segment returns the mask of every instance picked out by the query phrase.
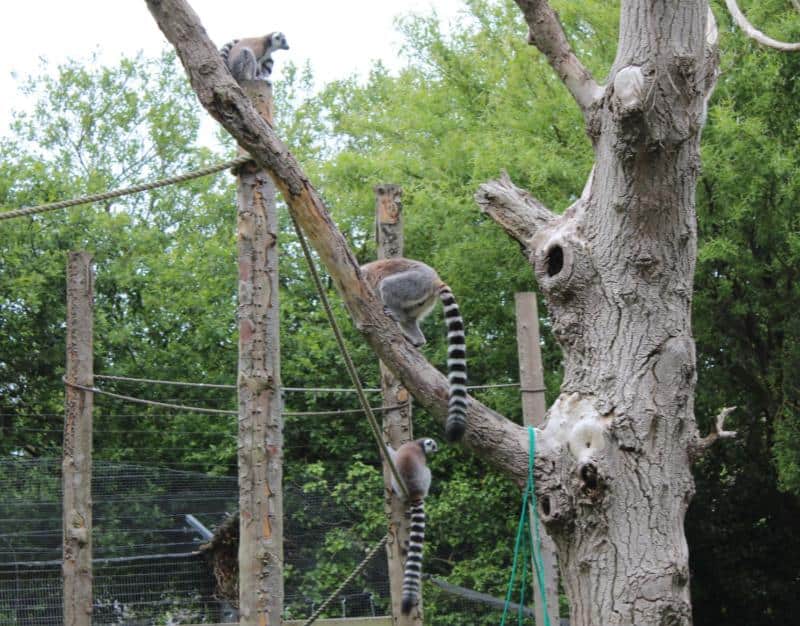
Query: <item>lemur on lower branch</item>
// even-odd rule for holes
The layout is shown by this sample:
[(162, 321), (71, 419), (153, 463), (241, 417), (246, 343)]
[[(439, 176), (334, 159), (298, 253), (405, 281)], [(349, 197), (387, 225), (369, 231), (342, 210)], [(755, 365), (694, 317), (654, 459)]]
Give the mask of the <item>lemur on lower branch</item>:
[(445, 320), (448, 330), (448, 357), (447, 361), (449, 389), (448, 415), (444, 434), (450, 442), (461, 440), (466, 428), (467, 391), (466, 354), (464, 323), (457, 303), (449, 286), (442, 281), (434, 269), (421, 262), (404, 258), (393, 258), (371, 262), (360, 267), (365, 279), (381, 298), (385, 313), (397, 322), (407, 339), (416, 347), (424, 345), (426, 340), (418, 324), (430, 313), (438, 297), (443, 303)]
[[(391, 456), (408, 492), (408, 514), (410, 518), (410, 527), (408, 549), (404, 571), (401, 611), (407, 616), (419, 602), (422, 567), (422, 557), (425, 532), (425, 519), (424, 500), (428, 493), (431, 482), (431, 472), (427, 465), (427, 455), (437, 451), (438, 447), (434, 439), (424, 438), (402, 444), (396, 452), (389, 447)], [(396, 494), (403, 495), (393, 476), (391, 485)]]

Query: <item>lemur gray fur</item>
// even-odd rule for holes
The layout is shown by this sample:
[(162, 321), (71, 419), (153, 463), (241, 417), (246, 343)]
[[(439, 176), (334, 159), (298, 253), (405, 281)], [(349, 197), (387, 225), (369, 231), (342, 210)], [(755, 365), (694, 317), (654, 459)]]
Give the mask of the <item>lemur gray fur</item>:
[(265, 36), (234, 40), (226, 44), (220, 49), (220, 53), (226, 65), (233, 76), (240, 83), (244, 80), (253, 80), (257, 79), (269, 81), (274, 62), (272, 58), (272, 52), (283, 49), (288, 51), (289, 47), (286, 38), (282, 32), (274, 32)]
[(398, 323), (407, 339), (416, 347), (424, 345), (426, 341), (418, 323), (434, 308), (437, 297), (442, 300), (445, 320), (448, 330), (448, 357), (447, 361), (449, 388), (448, 415), (445, 428), (445, 437), (452, 442), (460, 440), (466, 428), (467, 391), (466, 351), (464, 325), (458, 305), (449, 286), (442, 281), (434, 269), (421, 262), (403, 258), (393, 258), (371, 262), (361, 267), (364, 277), (381, 298), (385, 313)]
[[(431, 482), (431, 473), (427, 465), (427, 456), (437, 451), (438, 447), (434, 439), (424, 438), (402, 444), (396, 452), (389, 447), (391, 456), (408, 491), (408, 514), (410, 518), (410, 527), (408, 547), (404, 571), (403, 588), (401, 610), (404, 615), (408, 615), (419, 602), (422, 565), (422, 557), (425, 532), (425, 521), (424, 500), (428, 493)], [(393, 477), (392, 482), (393, 490), (399, 495), (403, 494)]]

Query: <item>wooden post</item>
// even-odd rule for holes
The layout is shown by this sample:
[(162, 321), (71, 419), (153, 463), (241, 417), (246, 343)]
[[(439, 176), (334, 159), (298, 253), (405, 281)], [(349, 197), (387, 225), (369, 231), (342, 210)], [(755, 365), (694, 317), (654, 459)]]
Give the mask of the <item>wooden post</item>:
[[(515, 294), (517, 322), (517, 332), (520, 378), (524, 424), (532, 426), (540, 426), (544, 421), (546, 410), (542, 362), (539, 338), (539, 324), (536, 294), (529, 292)], [(558, 586), (558, 569), (555, 545), (539, 521), (542, 560), (544, 568), (545, 594), (550, 623), (554, 626), (559, 623)], [(543, 607), (537, 577), (534, 575), (534, 605), (536, 624), (544, 624)], [(536, 511), (530, 510), (531, 533), (533, 532), (534, 516)]]
[[(422, 626), (422, 605), (408, 616), (401, 615), (401, 606), (405, 553), (405, 546), (409, 536), (405, 501), (393, 493), (391, 486), (392, 473), (385, 461), (383, 467), (385, 490), (385, 510), (389, 523), (389, 539), (386, 545), (392, 606), (391, 614), (394, 626)], [(403, 255), (402, 190), (398, 185), (384, 184), (375, 187), (376, 201), (376, 229), (377, 255), (379, 259), (398, 257)], [(402, 408), (383, 412), (383, 429), (385, 441), (395, 449), (413, 438), (410, 399), (409, 393), (389, 369), (381, 361), (380, 366), (384, 406), (406, 405)]]
[(93, 393), (73, 386), (93, 387), (93, 277), (90, 254), (85, 252), (70, 252), (67, 265), (67, 285), (66, 390), (62, 469), (63, 499), (63, 557), (64, 607), (63, 618), (65, 626), (90, 626), (92, 621), (92, 511), (91, 488), (92, 466), (92, 423)]
[[(240, 526), (239, 561), (239, 624), (250, 626), (280, 625), (283, 606), (283, 531), (282, 476), (283, 448), (279, 332), (278, 269), (276, 191), (271, 178), (254, 164), (246, 164), (237, 171), (239, 290), (238, 295), (239, 349), (238, 383), (239, 411), (238, 449)], [(262, 116), (272, 124), (272, 90), (265, 81), (247, 81), (242, 86)]]

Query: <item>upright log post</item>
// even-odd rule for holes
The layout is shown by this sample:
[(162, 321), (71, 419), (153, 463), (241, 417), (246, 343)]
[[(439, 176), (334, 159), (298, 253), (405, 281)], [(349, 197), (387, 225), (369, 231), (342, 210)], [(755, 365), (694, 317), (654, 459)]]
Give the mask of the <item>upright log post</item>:
[[(537, 427), (543, 424), (546, 412), (545, 393), (540, 343), (538, 312), (536, 294), (531, 292), (515, 293), (518, 351), (524, 425)], [(558, 568), (556, 546), (539, 520), (539, 532), (544, 579), (545, 596), (550, 624), (554, 626), (559, 623), (558, 585)], [(537, 625), (544, 624), (544, 608), (541, 600), (542, 596), (537, 575), (533, 576), (535, 621)], [(530, 509), (531, 531), (535, 542), (534, 524), (536, 512)]]
[[(239, 348), (238, 385), (239, 407), (238, 451), (240, 526), (239, 561), (239, 618), (241, 624), (249, 626), (280, 625), (283, 605), (283, 527), (282, 484), (283, 443), (280, 386), (278, 270), (276, 191), (271, 178), (254, 164), (246, 164), (237, 170), (239, 288), (238, 293)], [(264, 81), (249, 81), (241, 85), (263, 118), (272, 124), (272, 87)]]
[(67, 268), (67, 289), (66, 390), (62, 469), (63, 499), (63, 618), (65, 626), (90, 626), (92, 621), (92, 510), (91, 489), (92, 467), (92, 423), (93, 393), (73, 386), (93, 387), (93, 289), (92, 256), (85, 252), (69, 252)]
[[(386, 546), (389, 572), (393, 622), (394, 626), (422, 626), (422, 608), (421, 603), (411, 615), (405, 616), (401, 614), (402, 586), (403, 582), (405, 547), (409, 534), (405, 515), (406, 505), (402, 497), (393, 493), (391, 485), (392, 473), (385, 461), (383, 467), (385, 490), (385, 510), (389, 523), (389, 539)], [(375, 187), (376, 201), (376, 227), (377, 255), (379, 259), (403, 256), (402, 190), (398, 185), (383, 184)], [(384, 440), (395, 449), (413, 438), (412, 425), (412, 415), (409, 393), (393, 373), (381, 361), (380, 366), (384, 407), (404, 405), (400, 408), (385, 411), (383, 415)]]

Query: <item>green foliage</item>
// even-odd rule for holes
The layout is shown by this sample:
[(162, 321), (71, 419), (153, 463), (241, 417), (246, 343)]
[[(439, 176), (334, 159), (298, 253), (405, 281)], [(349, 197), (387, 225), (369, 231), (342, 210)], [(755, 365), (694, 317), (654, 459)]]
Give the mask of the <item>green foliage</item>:
[[(800, 546), (793, 522), (800, 513), (798, 469), (800, 465), (800, 406), (795, 372), (800, 361), (800, 329), (796, 314), (800, 301), (797, 279), (800, 271), (798, 203), (800, 199), (799, 81), (800, 61), (796, 54), (783, 54), (760, 47), (731, 25), (721, 2), (715, 12), (720, 22), (723, 73), (714, 96), (703, 141), (703, 175), (698, 190), (699, 249), (694, 304), (694, 330), (697, 343), (699, 376), (696, 403), (700, 429), (709, 430), (712, 418), (723, 405), (739, 406), (726, 427), (739, 432), (738, 439), (715, 446), (697, 468), (697, 492), (686, 523), (692, 563), (695, 616), (697, 624), (776, 624), (793, 620), (797, 610), (795, 573), (800, 565)], [(800, 40), (800, 16), (785, 2), (746, 3), (744, 8), (750, 20), (772, 36), (789, 40)], [(779, 493), (778, 487), (794, 496)]]
[[(363, 84), (353, 78), (335, 82), (314, 96), (310, 69), (289, 66), (276, 90), (277, 125), (327, 202), (361, 262), (373, 259), (374, 184), (391, 181), (403, 185), (407, 255), (435, 266), (457, 294), (467, 325), (471, 384), (505, 383), (518, 380), (513, 294), (533, 287), (531, 271), (514, 244), (477, 210), (472, 197), (479, 184), (503, 171), (552, 207), (564, 208), (580, 193), (593, 159), (576, 106), (542, 57), (526, 41), (526, 29), (514, 3), (504, 0), (469, 0), (462, 20), (447, 34), (432, 17), (404, 18), (400, 24), (410, 65), (395, 76), (377, 63)], [(760, 48), (732, 26), (718, 2), (723, 72), (711, 107), (703, 143), (704, 174), (698, 189), (699, 243), (694, 314), (699, 376), (696, 404), (701, 430), (722, 405), (739, 405), (732, 425), (741, 435), (714, 448), (698, 466), (696, 496), (687, 520), (696, 624), (790, 623), (795, 612), (800, 537), (793, 532), (800, 509), (800, 417), (795, 372), (800, 364), (800, 292), (799, 186), (800, 59)], [(1, 223), (0, 256), (0, 453), (55, 454), (60, 444), (64, 332), (64, 264), (67, 250), (87, 248), (96, 259), (95, 371), (165, 379), (234, 382), (237, 346), (235, 237), (232, 177), (218, 176), (108, 203)], [(39, 105), (15, 120), (12, 137), (0, 142), (0, 205), (11, 208), (70, 197), (182, 171), (220, 158), (197, 146), (198, 106), (171, 54), (157, 60), (129, 59), (110, 69), (70, 62), (28, 84)], [(299, 511), (294, 521), (302, 531), (344, 506), (353, 516), (327, 533), (325, 540), (298, 549), (307, 566), (287, 570), (287, 578), (319, 600), (338, 584), (384, 532), (379, 457), (362, 416), (286, 417), (286, 501), (300, 493), (321, 498), (318, 511)], [(519, 496), (518, 488), (461, 449), (448, 446), (432, 460), (434, 484), (428, 507), (426, 570), (455, 583), (502, 597), (510, 566)], [(218, 474), (235, 474), (236, 428), (231, 418), (144, 409), (99, 399), (95, 458), (182, 465)], [(288, 387), (348, 387), (338, 352), (284, 210), (280, 210), (282, 379)], [(615, 52), (617, 4), (591, 0), (582, 3), (554, 2), (576, 50), (599, 79), (608, 71)], [(800, 40), (800, 19), (785, 2), (745, 3), (749, 18), (776, 38)], [(118, 385), (124, 393), (229, 409), (235, 408), (234, 392)], [(365, 386), (378, 386), (378, 368), (328, 283), (327, 287)], [(343, 394), (286, 392), (287, 412), (355, 409), (355, 398)], [(426, 585), (426, 612), (431, 624), (464, 624), (451, 598)], [(560, 355), (543, 316), (545, 379), (550, 402), (561, 384)], [(517, 389), (493, 389), (475, 394), (511, 419), (521, 419)], [(447, 354), (440, 315), (426, 321), (428, 359), (443, 367)], [(415, 413), (415, 435), (438, 435), (441, 426), (419, 410)]]

